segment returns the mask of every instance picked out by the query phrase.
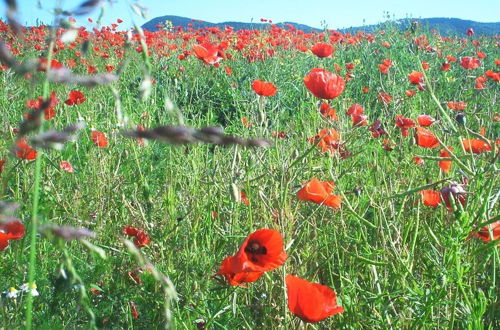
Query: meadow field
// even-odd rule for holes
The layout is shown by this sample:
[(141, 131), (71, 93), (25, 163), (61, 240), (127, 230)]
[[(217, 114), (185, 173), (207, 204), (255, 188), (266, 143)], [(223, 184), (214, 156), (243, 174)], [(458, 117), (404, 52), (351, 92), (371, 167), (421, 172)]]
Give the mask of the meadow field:
[(198, 29), (163, 26), (156, 32), (121, 29), (124, 22), (84, 29), (79, 23), (88, 20), (84, 12), (60, 13), (53, 26), (20, 27), (14, 19), (0, 23), (0, 201), (0, 329), (162, 329), (500, 329), (499, 121), (500, 37), (477, 36), (471, 29), (458, 36), (444, 36), (416, 24), (403, 31), (389, 22), (373, 33), (343, 34), (329, 29), (317, 34), (269, 24), (266, 30)]

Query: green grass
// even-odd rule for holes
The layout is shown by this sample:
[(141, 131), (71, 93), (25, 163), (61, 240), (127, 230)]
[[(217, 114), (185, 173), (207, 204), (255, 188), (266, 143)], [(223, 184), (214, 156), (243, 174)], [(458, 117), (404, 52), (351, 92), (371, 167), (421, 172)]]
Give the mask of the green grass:
[[(411, 51), (409, 37), (389, 27), (385, 34), (377, 34), (373, 43), (362, 40), (357, 45), (337, 44), (333, 59), (320, 59), (311, 54), (275, 46), (275, 56), (249, 64), (241, 52), (230, 49), (233, 59), (221, 61), (221, 68), (203, 65), (194, 55), (181, 62), (177, 57), (183, 50), (181, 37), (166, 42), (180, 47), (163, 58), (153, 49), (150, 75), (156, 80), (148, 99), (139, 99), (139, 85), (147, 70), (143, 57), (135, 51), (137, 42), (124, 51), (129, 62), (112, 88), (117, 90), (127, 129), (140, 124), (147, 128), (184, 123), (191, 127), (222, 126), (226, 133), (249, 138), (266, 137), (275, 143), (269, 149), (248, 149), (207, 145), (174, 146), (152, 141), (142, 148), (136, 141), (118, 134), (122, 128), (116, 114), (118, 99), (106, 85), (94, 89), (51, 83), (44, 92), (45, 73), (34, 73), (30, 82), (8, 70), (2, 71), (0, 157), (8, 160), (2, 173), (1, 200), (20, 203), (18, 214), (28, 229), (24, 239), (11, 242), (10, 247), (0, 253), (0, 291), (28, 282), (34, 200), (40, 200), (37, 208), (39, 225), (52, 224), (91, 228), (99, 237), (88, 240), (106, 253), (106, 260), (81, 242), (36, 237), (35, 281), (41, 296), (33, 298), (33, 328), (161, 328), (166, 324), (165, 307), (171, 312), (172, 328), (192, 329), (203, 322), (207, 329), (299, 328), (302, 322), (288, 311), (284, 278), (289, 273), (333, 288), (346, 312), (326, 319), (311, 328), (447, 328), (492, 329), (500, 327), (498, 291), (499, 251), (495, 243), (487, 245), (471, 236), (479, 225), (498, 215), (498, 152), (468, 155), (461, 146), (461, 139), (471, 134), (455, 122), (458, 131), (454, 134), (427, 89), (407, 99), (403, 91), (413, 88), (406, 77), (412, 70), (421, 71), (420, 62), (425, 59), (431, 67), (426, 73), (435, 95), (453, 121), (455, 113), (443, 104), (447, 101), (466, 101), (467, 128), (476, 133), (484, 125), (488, 140), (499, 139), (498, 122), (493, 122), (499, 85), (490, 79), (485, 90), (474, 90), (474, 79), (488, 69), (495, 70), (496, 39), (480, 38), (480, 50), (488, 54), (481, 68), (467, 71), (454, 62), (450, 71), (441, 72), (442, 55), (475, 56), (476, 47), (469, 41), (463, 48), (457, 39), (443, 41), (427, 32), (429, 43), (441, 52)], [(412, 163), (415, 155), (438, 156), (440, 149), (423, 149), (414, 144), (412, 137), (403, 138), (393, 120), (397, 113), (415, 119), (418, 114), (428, 114), (441, 120), (430, 128), (469, 169), (467, 206), (452, 213), (443, 206), (433, 209), (421, 205), (418, 194), (405, 191), (444, 179), (461, 182), (464, 176), (455, 161), (449, 174), (441, 174), (437, 161), (427, 160), (423, 168)], [(67, 143), (62, 151), (38, 151), (41, 166), (39, 198), (33, 198), (36, 190), (35, 162), (19, 159), (9, 154), (22, 114), (27, 112), (24, 102), (55, 90), (60, 102), (54, 118), (43, 123), (42, 130), (62, 128), (83, 118), (87, 125), (75, 142)], [(284, 265), (244, 288), (228, 286), (221, 278), (212, 278), (224, 258), (233, 254), (248, 235), (259, 228), (275, 228), (282, 233), (289, 258)], [(333, 71), (334, 62), (342, 67), (342, 76), (349, 61), (357, 64), (343, 94), (329, 103), (338, 110), (339, 122), (328, 122), (318, 112), (320, 102), (308, 92), (301, 79), (314, 67), (323, 67)], [(124, 244), (121, 230), (126, 224), (142, 228), (151, 236), (151, 244), (139, 251), (175, 285), (176, 299), (167, 285), (145, 269), (139, 286), (127, 274), (147, 262)], [(339, 210), (298, 200), (296, 193), (304, 182), (314, 177), (336, 182), (335, 193), (346, 196)], [(346, 159), (321, 153), (306, 141), (324, 127), (336, 127), (353, 156)], [(16, 299), (0, 298), (0, 329), (22, 328), (26, 320), (26, 293)], [(345, 112), (354, 102), (363, 105), (370, 125), (378, 117), (390, 136), (374, 139), (366, 127), (354, 128)], [(275, 83), (278, 94), (263, 101), (268, 127), (258, 125), (259, 99), (249, 86), (255, 78)], [(105, 64), (119, 65), (113, 50), (122, 46), (109, 46), (110, 59), (102, 59), (91, 49), (85, 58), (103, 73)], [(71, 89), (82, 90), (88, 100), (72, 108), (63, 103)], [(90, 128), (105, 132), (110, 145), (100, 150), (90, 140)], [(11, 43), (28, 58), (41, 55), (31, 45), (19, 39)], [(232, 199), (232, 185), (244, 190), (250, 201), (249, 207)], [(388, 76), (381, 75), (377, 66), (386, 57), (396, 62)], [(74, 51), (66, 49), (53, 54), (63, 65), (66, 58), (75, 58)], [(392, 95), (394, 101), (385, 106), (376, 100), (379, 90)], [(72, 174), (59, 170), (60, 160), (70, 161), (76, 172)], [(381, 142), (387, 137), (396, 143), (394, 151), (384, 151)], [(109, 41), (92, 35), (91, 47), (102, 47)], [(286, 131), (288, 139), (274, 139), (270, 131)], [(132, 319), (130, 301), (136, 304), (140, 318)], [(248, 117), (253, 127), (242, 127), (241, 117)], [(224, 64), (234, 69), (231, 77), (223, 71)], [(86, 73), (86, 66), (79, 64), (74, 71)], [(391, 49), (379, 46), (383, 40), (391, 42)], [(89, 291), (97, 286), (103, 290), (99, 295)], [(319, 37), (303, 40), (308, 46)], [(371, 88), (369, 93), (361, 93), (364, 86)], [(299, 37), (282, 32), (285, 38)]]

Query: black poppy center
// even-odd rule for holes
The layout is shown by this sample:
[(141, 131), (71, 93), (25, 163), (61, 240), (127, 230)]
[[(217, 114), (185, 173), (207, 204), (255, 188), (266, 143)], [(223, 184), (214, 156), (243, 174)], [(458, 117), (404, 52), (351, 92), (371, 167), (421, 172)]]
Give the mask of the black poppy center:
[[(261, 243), (257, 241), (250, 241), (247, 245), (245, 249), (245, 252), (250, 254), (257, 255), (265, 255), (267, 252), (267, 250), (265, 246), (261, 245)], [(256, 261), (258, 260), (256, 256), (251, 256), (251, 260), (255, 262)]]

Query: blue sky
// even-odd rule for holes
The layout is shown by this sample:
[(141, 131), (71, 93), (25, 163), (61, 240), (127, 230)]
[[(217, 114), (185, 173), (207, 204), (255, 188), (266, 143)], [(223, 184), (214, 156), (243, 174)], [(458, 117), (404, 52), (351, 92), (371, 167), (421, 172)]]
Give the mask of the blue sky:
[[(304, 0), (300, 1), (288, 0), (187, 0), (182, 1), (166, 0), (141, 0), (140, 4), (149, 8), (148, 18), (144, 19), (134, 13), (130, 8), (130, 3), (135, 3), (135, 0), (115, 0), (111, 6), (107, 1), (102, 1), (107, 9), (102, 23), (107, 24), (114, 23), (118, 17), (124, 20), (123, 28), (129, 28), (133, 21), (140, 25), (152, 18), (164, 15), (175, 15), (188, 17), (216, 23), (226, 21), (257, 22), (261, 18), (271, 19), (275, 22), (290, 21), (306, 24), (315, 27), (323, 27), (324, 23), (331, 29), (378, 23), (385, 20), (388, 11), (391, 17), (400, 18), (411, 17), (416, 18), (439, 17), (453, 17), (484, 22), (500, 22), (500, 0), (389, 0), (354, 0), (350, 1), (320, 0)], [(35, 24), (37, 19), (45, 23), (51, 23), (51, 16), (50, 12), (54, 7), (57, 0), (39, 0), (43, 3), (44, 9), (36, 9), (37, 0), (17, 0), (20, 10), (20, 21), (31, 25)], [(73, 9), (84, 0), (60, 0), (64, 9)], [(98, 18), (99, 10), (78, 19), (80, 25), (93, 26), (86, 21), (87, 17)], [(4, 2), (0, 1), (0, 12), (4, 18), (5, 7)]]

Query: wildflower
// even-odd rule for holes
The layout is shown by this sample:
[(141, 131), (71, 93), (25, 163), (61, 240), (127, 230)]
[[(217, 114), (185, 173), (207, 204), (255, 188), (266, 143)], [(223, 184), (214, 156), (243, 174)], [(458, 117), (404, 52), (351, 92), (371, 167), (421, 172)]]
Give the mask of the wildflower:
[(414, 158), (413, 156), (413, 160), (416, 165), (423, 166), (425, 164), (424, 160), (420, 157), (419, 156), (415, 156)]
[(135, 237), (133, 242), (134, 244), (137, 248), (141, 248), (146, 246), (150, 244), (151, 240), (149, 236), (145, 233), (143, 229), (138, 228), (126, 225), (122, 230), (122, 232), (128, 236)]
[(192, 48), (194, 52), (198, 59), (202, 60), (206, 65), (215, 65), (219, 63), (224, 57), (222, 51), (219, 50), (217, 46), (214, 45), (207, 41), (193, 46)]
[(440, 69), (442, 71), (448, 71), (451, 67), (451, 65), (447, 62), (443, 62)]
[(395, 123), (397, 127), (401, 129), (401, 132), (403, 137), (407, 137), (408, 135), (408, 129), (414, 127), (415, 127), (415, 122), (411, 119), (400, 115), (396, 115), (395, 119)]
[(336, 114), (336, 110), (330, 107), (328, 103), (324, 102), (323, 102), (320, 107), (320, 113), (325, 117), (332, 120), (338, 120), (338, 118)]
[(331, 57), (334, 52), (334, 48), (332, 45), (325, 43), (316, 43), (311, 49), (312, 53), (321, 58), (327, 58)]
[(460, 60), (460, 64), (463, 68), (468, 69), (475, 69), (480, 67), (481, 63), (478, 58), (472, 57), (462, 57)]
[(379, 93), (377, 97), (380, 102), (386, 104), (390, 103), (392, 99), (392, 96), (388, 94), (384, 93)]
[(314, 68), (304, 78), (304, 83), (311, 93), (318, 98), (323, 99), (333, 99), (337, 97), (344, 91), (345, 87), (345, 83), (344, 79), (336, 74), (330, 72), (324, 69)]
[(6, 292), (3, 293), (5, 293), (7, 298), (9, 298), (13, 299), (17, 298), (18, 292), (19, 294), (19, 291), (13, 287), (9, 288)]
[(417, 118), (418, 124), (423, 127), (427, 127), (432, 125), (436, 120), (432, 117), (424, 114), (425, 115), (419, 115)]
[(451, 184), (442, 188), (440, 192), (441, 193), (441, 197), (444, 202), (446, 206), (450, 211), (454, 209), (452, 209), (451, 199), (453, 199), (456, 206), (457, 200), (463, 206), (465, 206), (466, 202), (466, 192), (462, 184), (455, 183), (451, 183)]
[(220, 267), (217, 275), (224, 275), (227, 281), (232, 285), (241, 285), (244, 283), (254, 282), (262, 276), (264, 272), (273, 270), (280, 266), (285, 262), (287, 255), (283, 250), (283, 239), (281, 235), (278, 231), (271, 229), (260, 229), (248, 236), (240, 247), (238, 252), (233, 256), (225, 258)]
[(276, 94), (277, 89), (275, 85), (273, 83), (260, 80), (254, 80), (251, 85), (251, 86), (255, 93), (262, 96), (272, 96)]
[(289, 310), (295, 315), (305, 322), (312, 323), (318, 322), (330, 316), (344, 312), (344, 308), (337, 305), (336, 296), (335, 291), (328, 287), (317, 283), (312, 283), (308, 281), (292, 275), (287, 275), (286, 280), (288, 303)]
[(429, 148), (434, 148), (438, 146), (439, 142), (435, 136), (432, 132), (426, 129), (420, 127), (416, 127), (416, 142), (420, 147)]
[(412, 71), (408, 76), (408, 78), (411, 84), (416, 85), (417, 85), (420, 90), (424, 89), (423, 88), (424, 82), (424, 76), (422, 72), (414, 71)]
[(66, 161), (60, 161), (59, 165), (61, 169), (62, 170), (69, 173), (73, 173), (74, 171), (74, 170), (70, 162)]
[(462, 142), (464, 148), (466, 152), (477, 154), (480, 154), (484, 152), (490, 152), (492, 149), (490, 145), (484, 141), (480, 139), (463, 139)]
[(26, 292), (30, 292), (30, 294), (34, 297), (39, 296), (39, 292), (37, 290), (37, 285), (34, 283), (25, 283), (20, 287), (21, 291)]
[(436, 207), (440, 204), (441, 198), (440, 192), (433, 190), (421, 190), (420, 193), (422, 201), (422, 202), (425, 206)]
[(467, 104), (465, 102), (461, 101), (455, 102), (456, 101), (451, 101), (447, 103), (447, 107), (450, 109), (454, 110), (459, 111), (465, 110), (467, 108)]
[(83, 103), (86, 99), (81, 91), (76, 90), (69, 92), (69, 98), (64, 103), (70, 106), (77, 105)]
[(27, 142), (27, 138), (23, 138), (17, 141), (16, 140), (15, 152), (17, 157), (26, 160), (32, 160), (36, 159), (37, 155), (37, 151), (29, 146)]
[[(496, 240), (500, 239), (500, 220), (499, 220), (481, 228), (475, 235), (477, 237), (481, 239), (486, 243), (491, 241), (491, 239)], [(490, 235), (490, 231), (491, 229), (491, 233)], [(500, 242), (498, 245), (500, 246)]]
[(332, 181), (328, 181), (320, 182), (318, 179), (314, 178), (308, 182), (297, 192), (297, 196), (300, 200), (313, 202), (317, 204), (322, 204), (334, 208), (340, 208), (341, 204), (342, 196), (333, 195), (332, 192), (335, 185)]
[(107, 147), (108, 143), (106, 136), (103, 132), (95, 130), (91, 132), (91, 138), (93, 142), (96, 146), (100, 148), (104, 148)]
[[(451, 168), (452, 164), (452, 161), (448, 160), (442, 160), (440, 161), (439, 162), (439, 166), (444, 173), (447, 174)], [(442, 149), (440, 152), (440, 157), (447, 158), (451, 157), (449, 153), (445, 150), (447, 149)], [(453, 148), (449, 147), (447, 148), (451, 151), (453, 151)]]

